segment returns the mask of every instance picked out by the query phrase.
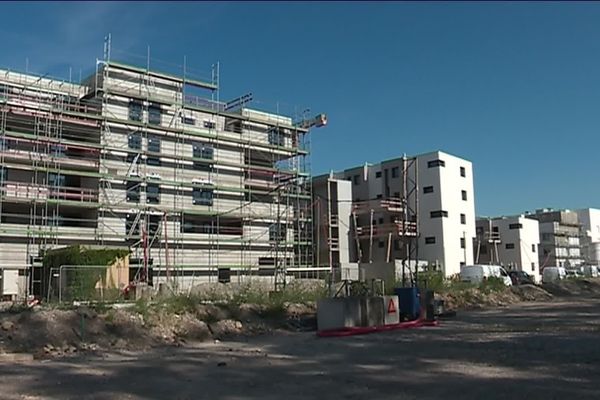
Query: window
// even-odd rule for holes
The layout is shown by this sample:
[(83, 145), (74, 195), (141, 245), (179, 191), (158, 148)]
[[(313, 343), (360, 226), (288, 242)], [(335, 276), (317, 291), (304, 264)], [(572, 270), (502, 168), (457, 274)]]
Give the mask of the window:
[(376, 198), (378, 199), (382, 199), (382, 194), (377, 194)]
[(482, 235), (484, 232), (484, 228), (482, 227), (476, 227), (476, 234), (478, 235)]
[(213, 206), (213, 196), (214, 194), (212, 189), (198, 188), (194, 188), (192, 195), (192, 201), (194, 205), (198, 205)]
[(4, 137), (0, 137), (0, 151), (7, 150), (9, 149), (9, 141)]
[(58, 144), (51, 144), (50, 147), (50, 152), (51, 156), (59, 158), (65, 157), (65, 146)]
[(535, 254), (536, 250), (536, 245), (534, 244), (531, 245), (532, 249), (532, 253), (533, 251)]
[(204, 128), (213, 129), (217, 128), (216, 127), (216, 123), (212, 121), (206, 120), (204, 120), (203, 123)]
[(360, 175), (354, 175), (353, 177), (353, 181), (354, 185), (359, 185)]
[(146, 191), (146, 199), (147, 203), (151, 203), (156, 204), (160, 203), (160, 189), (159, 185), (155, 184), (147, 184)]
[(161, 123), (161, 106), (156, 104), (153, 104), (148, 107), (148, 123), (154, 125), (160, 125)]
[(393, 167), (391, 170), (391, 174), (392, 178), (396, 178), (399, 177), (399, 167)]
[(182, 120), (182, 123), (185, 125), (195, 125), (195, 119), (191, 117), (188, 117), (184, 115), (181, 116)]
[(278, 128), (274, 127), (268, 132), (268, 136), (269, 144), (276, 146), (285, 146), (285, 137), (284, 133)]
[(515, 247), (514, 243), (506, 243), (505, 246), (506, 249), (514, 249)]
[(487, 246), (483, 245), (481, 245), (480, 250), (480, 254), (487, 254)]
[(129, 103), (129, 107), (128, 111), (129, 120), (134, 121), (142, 121), (142, 103), (138, 101), (130, 101)]
[(60, 174), (52, 173), (48, 173), (48, 178), (47, 185), (53, 187), (61, 187), (65, 186), (65, 176)]
[(382, 174), (381, 171), (377, 171), (375, 175), (376, 178), (381, 178)]
[(435, 244), (436, 242), (436, 238), (434, 237), (425, 237), (425, 244)]
[(536, 270), (536, 267), (534, 262), (532, 262), (531, 265), (531, 270), (534, 271)]
[(0, 167), (0, 182), (3, 182), (7, 180), (7, 170), (4, 166)]
[(126, 194), (126, 198), (127, 202), (139, 202), (140, 198), (141, 186), (139, 182), (132, 181), (128, 181), (127, 184)]
[(137, 215), (135, 214), (127, 214), (126, 217), (126, 233), (128, 236), (135, 235), (139, 235), (139, 223), (135, 223)]
[[(269, 241), (285, 240), (286, 238), (287, 226), (284, 224), (274, 224), (269, 226)], [(279, 225), (279, 230), (278, 228)]]
[(492, 228), (492, 232), (494, 233), (498, 233), (499, 232), (499, 228), (497, 226), (493, 226)]
[(513, 230), (514, 229), (519, 229), (523, 228), (523, 225), (520, 223), (511, 223), (513, 224), (509, 224), (509, 229)]
[(435, 218), (448, 217), (448, 212), (443, 210), (438, 210), (440, 211), (432, 211), (430, 212), (430, 216), (431, 218)]
[(465, 240), (465, 238), (460, 238), (460, 246), (463, 250), (464, 249), (466, 245)]
[(465, 167), (462, 167), (461, 165), (460, 170), (460, 175), (461, 177), (465, 177), (466, 176), (466, 172)]
[(394, 240), (394, 250), (398, 251), (402, 249), (401, 248), (400, 241), (398, 240)]
[(466, 224), (466, 215), (464, 214), (460, 214), (460, 220), (461, 224)]
[(384, 222), (384, 218), (380, 217), (382, 218), (379, 218), (379, 224), (383, 224)]
[(383, 248), (385, 246), (384, 241), (379, 240), (378, 242), (378, 246), (379, 248)]
[(193, 157), (207, 159), (211, 159), (212, 161), (214, 154), (214, 150), (212, 146), (205, 144), (200, 143), (196, 143), (194, 144), (193, 145)]
[[(157, 153), (157, 154), (161, 152), (161, 141), (159, 137), (155, 136), (148, 136), (148, 143), (147, 147), (149, 152), (153, 153)], [(161, 161), (159, 157), (147, 156), (147, 165), (161, 166)]]
[(137, 150), (141, 150), (142, 146), (142, 138), (140, 133), (139, 132), (135, 132), (128, 135), (128, 148), (131, 149)]
[(445, 167), (445, 161), (438, 159), (437, 160), (433, 160), (428, 162), (428, 168), (441, 167)]
[(396, 198), (400, 198), (400, 192), (394, 192), (394, 197)]
[(461, 193), (462, 200), (466, 201), (467, 199), (467, 192), (464, 190), (462, 190)]
[(426, 193), (433, 193), (433, 190), (434, 192), (433, 186), (425, 186), (427, 187), (423, 187), (423, 192)]

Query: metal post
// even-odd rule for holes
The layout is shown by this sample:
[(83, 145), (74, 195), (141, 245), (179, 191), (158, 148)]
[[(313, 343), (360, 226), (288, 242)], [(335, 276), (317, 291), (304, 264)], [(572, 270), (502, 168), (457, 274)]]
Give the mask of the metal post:
[(369, 237), (370, 242), (369, 249), (369, 263), (371, 264), (373, 261), (373, 235), (373, 221), (374, 211), (375, 210), (371, 209), (370, 214), (370, 239)]

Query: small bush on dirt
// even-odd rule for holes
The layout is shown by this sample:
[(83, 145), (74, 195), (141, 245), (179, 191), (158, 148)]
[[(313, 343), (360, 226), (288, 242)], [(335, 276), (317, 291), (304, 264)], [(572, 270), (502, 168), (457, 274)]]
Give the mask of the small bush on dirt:
[(501, 291), (506, 289), (506, 285), (504, 283), (502, 278), (496, 277), (490, 277), (482, 282), (479, 286), (479, 289), (484, 293), (488, 294), (492, 292), (496, 292)]

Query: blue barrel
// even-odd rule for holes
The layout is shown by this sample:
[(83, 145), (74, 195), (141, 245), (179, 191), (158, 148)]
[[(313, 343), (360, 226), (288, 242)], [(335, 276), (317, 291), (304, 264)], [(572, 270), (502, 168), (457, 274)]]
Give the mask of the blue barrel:
[(405, 288), (394, 288), (394, 294), (398, 296), (399, 302), (400, 316), (401, 320), (414, 320), (419, 318), (421, 305), (420, 304), (420, 292), (419, 288), (415, 287), (409, 287)]

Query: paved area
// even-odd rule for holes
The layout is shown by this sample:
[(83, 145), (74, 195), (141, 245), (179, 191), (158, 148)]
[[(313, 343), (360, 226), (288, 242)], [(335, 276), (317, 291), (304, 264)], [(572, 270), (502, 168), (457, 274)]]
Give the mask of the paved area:
[(318, 339), (313, 333), (287, 333), (257, 337), (242, 341), (211, 343), (187, 347), (154, 349), (143, 353), (115, 353), (100, 357), (48, 361), (0, 362), (0, 399), (213, 399), (232, 400), (255, 399), (498, 399), (600, 399), (600, 299), (544, 303), (525, 303), (508, 308), (464, 313), (436, 328), (426, 328), (343, 338)]

